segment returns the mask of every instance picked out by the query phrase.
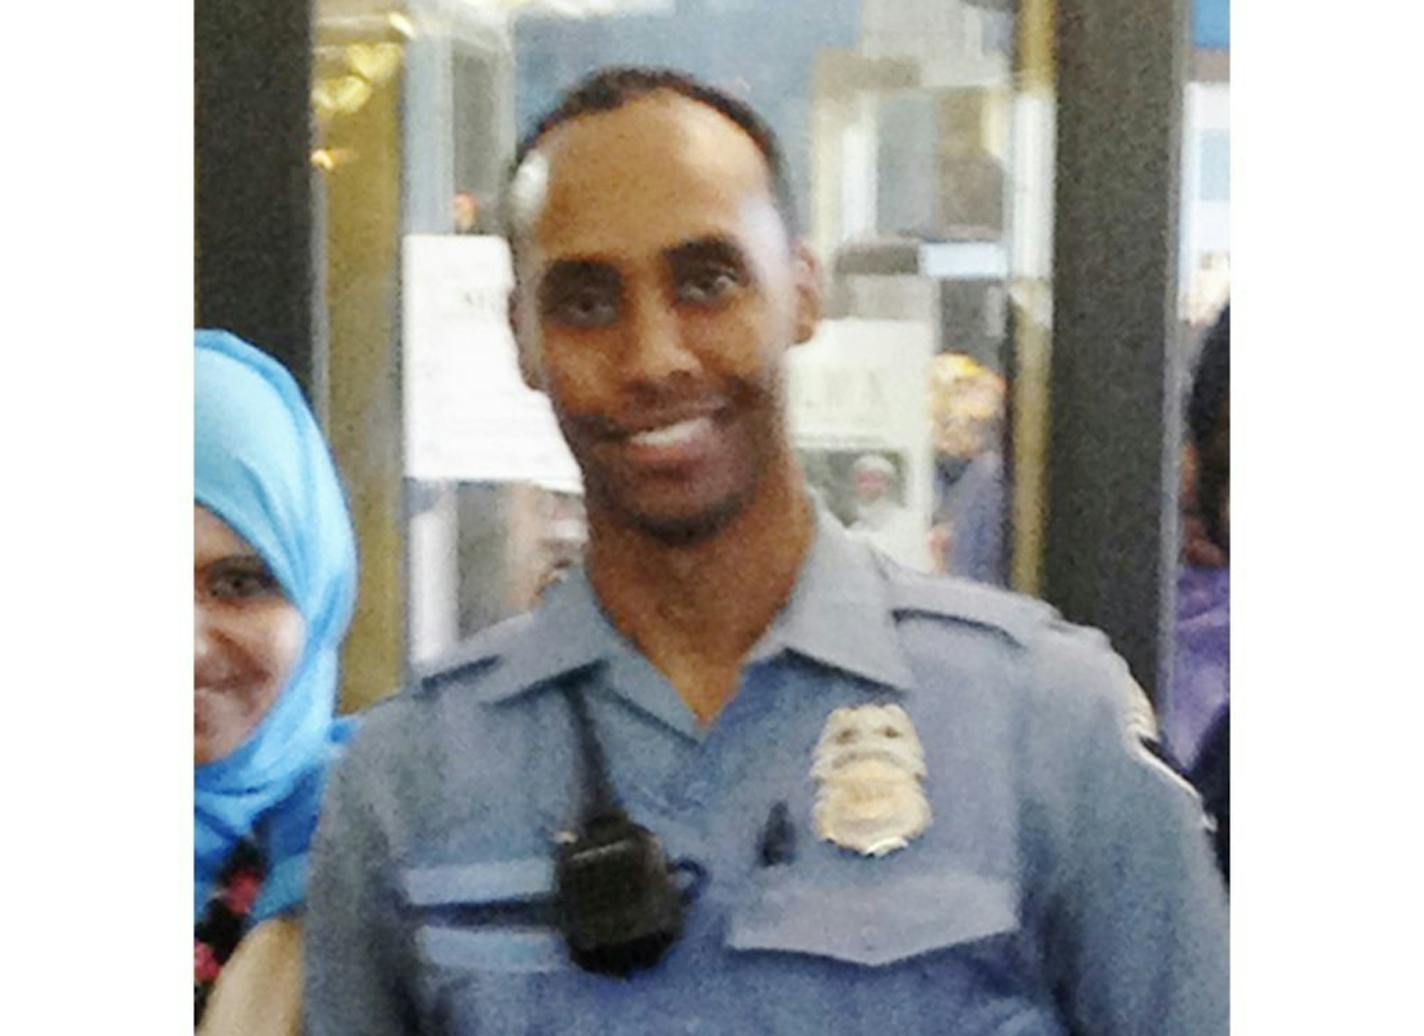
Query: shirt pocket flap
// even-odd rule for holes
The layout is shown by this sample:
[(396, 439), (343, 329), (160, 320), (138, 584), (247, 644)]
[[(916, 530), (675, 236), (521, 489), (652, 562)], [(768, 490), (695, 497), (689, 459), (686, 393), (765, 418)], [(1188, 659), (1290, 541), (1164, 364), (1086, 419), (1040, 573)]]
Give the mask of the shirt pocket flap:
[(501, 903), (527, 902), (552, 895), (554, 885), (554, 867), (552, 859), (547, 857), (527, 857), (503, 861), (462, 864), (431, 865), (406, 868), (400, 874), (399, 883), (406, 902), (417, 909), (472, 907)]
[(967, 873), (900, 876), (882, 885), (835, 887), (797, 882), (780, 875), (732, 915), (727, 942), (732, 949), (800, 953), (869, 966), (878, 966), (1017, 930), (1019, 924), (1017, 889), (1012, 883)]
[(547, 904), (554, 890), (554, 865), (549, 857), (531, 857), (493, 862), (431, 865), (404, 868), (397, 881), (406, 905), (417, 915), (414, 937), (420, 954), (431, 964), (445, 971), (513, 974), (547, 972), (568, 966), (562, 938), (550, 923)]
[(556, 931), (546, 928), (505, 928), (473, 929), (439, 925), (424, 925), (417, 929), (415, 936), (418, 951), (429, 963), (443, 970), (464, 973), (505, 974), (536, 974), (562, 971), (571, 967), (563, 940)]

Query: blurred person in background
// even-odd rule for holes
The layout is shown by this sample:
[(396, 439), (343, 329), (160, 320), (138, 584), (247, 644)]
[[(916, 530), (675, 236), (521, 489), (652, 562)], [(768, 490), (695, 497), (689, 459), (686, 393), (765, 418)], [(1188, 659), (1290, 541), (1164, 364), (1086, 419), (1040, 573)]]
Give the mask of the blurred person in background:
[(455, 234), (471, 235), (481, 233), (481, 207), (478, 197), (471, 191), (459, 191), (454, 196), (452, 203), (452, 214)]
[(545, 489), (543, 493), (540, 541), (538, 555), (539, 571), (531, 608), (552, 587), (561, 582), (582, 560), (587, 541), (587, 522), (581, 493), (569, 492), (562, 489)]
[(963, 353), (944, 353), (935, 358), (930, 372), (935, 464), (935, 506), (932, 540), (939, 571), (1001, 586), (1006, 585), (1005, 528), (1006, 487), (1001, 443), (1006, 395), (1003, 378)]
[(338, 652), (352, 613), (356, 584), (356, 550), (344, 495), (325, 441), (294, 380), (277, 361), (225, 331), (195, 332), (194, 639), (194, 815), (195, 1023), (201, 1033), (256, 1035), (300, 1032), (301, 922), (308, 850), (329, 765), (349, 734), (350, 722), (334, 718), (338, 683)]
[(903, 502), (903, 488), (896, 465), (884, 454), (871, 452), (860, 455), (853, 463), (849, 472), (853, 515), (848, 531), (874, 545), (892, 558), (910, 568), (922, 571), (928, 569), (924, 539), (923, 524)]
[(1163, 725), (1167, 747), (1201, 792), (1209, 814), (1216, 818), (1216, 851), (1224, 874), (1229, 874), (1230, 446), (1230, 308), (1228, 303), (1207, 335), (1196, 368), (1188, 406), (1188, 442), (1183, 451), (1183, 562), (1178, 583), (1175, 654), (1172, 679)]

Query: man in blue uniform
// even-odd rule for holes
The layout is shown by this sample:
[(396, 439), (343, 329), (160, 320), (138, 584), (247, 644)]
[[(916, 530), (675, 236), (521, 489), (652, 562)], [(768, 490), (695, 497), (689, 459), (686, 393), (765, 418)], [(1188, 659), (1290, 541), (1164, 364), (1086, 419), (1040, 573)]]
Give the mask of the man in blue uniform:
[(517, 154), (508, 214), (517, 275), (510, 311), (527, 380), (547, 393), (584, 476), (590, 535), (587, 565), (549, 592), (538, 611), (490, 629), (407, 691), (373, 709), (331, 787), (313, 856), (308, 923), (308, 1029), (318, 1036), (402, 1033), (786, 1033), (1129, 1034), (1208, 1036), (1227, 1031), (1226, 911), (1196, 798), (1151, 752), (1152, 721), (1144, 699), (1101, 635), (1062, 623), (1045, 605), (989, 588), (919, 576), (886, 561), (810, 503), (784, 424), (784, 350), (812, 337), (819, 313), (816, 261), (798, 241), (777, 145), (759, 119), (739, 103), (672, 74), (622, 71), (595, 76), (541, 123)]

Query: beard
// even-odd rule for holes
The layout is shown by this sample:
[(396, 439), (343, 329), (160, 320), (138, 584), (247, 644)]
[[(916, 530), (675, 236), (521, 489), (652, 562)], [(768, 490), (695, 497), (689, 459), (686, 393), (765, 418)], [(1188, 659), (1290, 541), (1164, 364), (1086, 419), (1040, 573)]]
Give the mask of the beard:
[(725, 402), (725, 412), (714, 415), (719, 455), (701, 470), (660, 474), (628, 469), (608, 447), (626, 435), (627, 421), (616, 421), (601, 413), (568, 414), (555, 407), (560, 426), (583, 475), (590, 520), (596, 512), (665, 546), (688, 547), (718, 537), (764, 491), (772, 472), (785, 463), (790, 447), (786, 429), (784, 387), (778, 365), (760, 370), (759, 376), (730, 379), (715, 386), (646, 393), (639, 402), (642, 411), (676, 410), (679, 405), (713, 398)]
[(689, 547), (718, 537), (744, 512), (756, 496), (772, 465), (765, 457), (745, 477), (734, 481), (722, 493), (713, 493), (702, 499), (659, 506), (654, 502), (638, 499), (638, 494), (620, 485), (615, 477), (592, 465), (583, 467), (586, 497), (590, 518), (599, 514), (662, 545), (672, 547)]
[(744, 496), (734, 494), (719, 501), (711, 508), (695, 515), (670, 517), (641, 514), (630, 515), (631, 523), (641, 532), (665, 546), (674, 547), (688, 547), (715, 538), (744, 510), (747, 501)]

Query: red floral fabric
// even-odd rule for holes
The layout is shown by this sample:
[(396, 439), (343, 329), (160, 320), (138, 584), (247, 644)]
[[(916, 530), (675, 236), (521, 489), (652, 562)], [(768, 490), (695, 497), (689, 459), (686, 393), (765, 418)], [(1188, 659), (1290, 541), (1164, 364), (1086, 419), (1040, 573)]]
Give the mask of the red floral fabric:
[(251, 841), (243, 841), (237, 848), (222, 869), (208, 902), (195, 928), (194, 984), (195, 1026), (200, 1022), (210, 993), (222, 969), (251, 925), (251, 915), (265, 876), (265, 864), (259, 849)]

